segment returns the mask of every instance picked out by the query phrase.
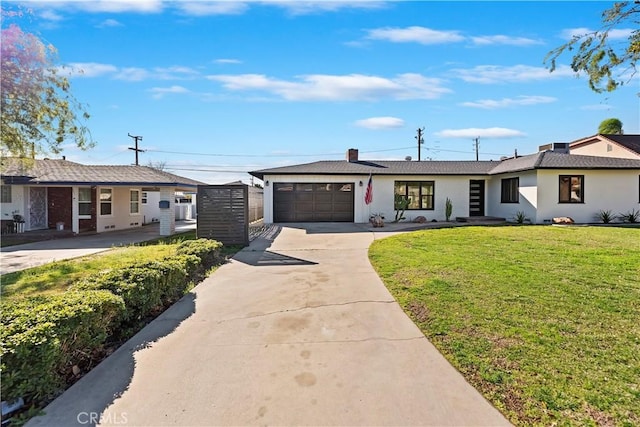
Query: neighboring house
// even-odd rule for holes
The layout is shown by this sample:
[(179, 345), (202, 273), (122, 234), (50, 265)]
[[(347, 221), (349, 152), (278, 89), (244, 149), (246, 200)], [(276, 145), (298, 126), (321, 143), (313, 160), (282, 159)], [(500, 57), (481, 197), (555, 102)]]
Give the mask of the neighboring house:
[[(86, 231), (100, 232), (139, 227), (152, 220), (145, 221), (144, 204), (158, 206), (157, 220), (160, 224), (160, 235), (171, 235), (175, 230), (175, 191), (197, 191), (197, 186), (204, 183), (144, 166), (120, 166), (84, 165), (61, 159), (30, 159), (2, 158), (1, 173), (2, 185), (1, 216), (3, 220), (10, 220), (16, 213), (24, 218), (24, 231), (57, 228), (71, 229), (75, 233)], [(149, 194), (157, 194), (157, 198), (150, 199)]]
[[(388, 222), (394, 219), (394, 194), (410, 197), (410, 204), (404, 215), (409, 220), (419, 216), (438, 221), (445, 220), (445, 202), (448, 197), (453, 203), (453, 217), (495, 216), (512, 220), (518, 212), (523, 212), (532, 223), (548, 223), (555, 217), (568, 216), (580, 223), (593, 222), (599, 210), (612, 210), (613, 214), (640, 208), (640, 160), (576, 155), (549, 151), (497, 161), (363, 161), (358, 159), (358, 150), (349, 149), (346, 161), (323, 161), (254, 171), (249, 173), (264, 181), (264, 223), (336, 221), (366, 223), (372, 214), (383, 214)], [(365, 203), (365, 193), (371, 173), (373, 196), (370, 205)]]
[(640, 159), (640, 135), (633, 134), (629, 135), (609, 134), (599, 134), (581, 139), (569, 143), (570, 154), (598, 156), (635, 159)]

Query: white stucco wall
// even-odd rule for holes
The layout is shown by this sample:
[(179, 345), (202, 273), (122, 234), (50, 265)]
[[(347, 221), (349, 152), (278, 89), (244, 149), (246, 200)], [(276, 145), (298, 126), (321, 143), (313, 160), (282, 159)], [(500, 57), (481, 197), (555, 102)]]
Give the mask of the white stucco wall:
[[(526, 172), (506, 174), (502, 175), (492, 176), (487, 183), (487, 191), (486, 195), (487, 209), (487, 215), (497, 217), (504, 218), (508, 221), (514, 221), (518, 212), (524, 212), (526, 217), (534, 224), (537, 220), (538, 192), (537, 175), (535, 171), (526, 171)], [(502, 203), (501, 199), (502, 183), (502, 179), (519, 177), (519, 203)]]
[[(407, 210), (404, 215), (409, 221), (419, 216), (423, 216), (430, 220), (445, 221), (445, 202), (447, 198), (451, 199), (453, 207), (451, 219), (455, 219), (456, 216), (469, 216), (469, 181), (473, 179), (487, 179), (486, 177), (462, 176), (432, 176), (428, 175), (410, 176), (373, 176), (373, 202), (369, 205), (365, 205), (364, 198), (368, 180), (368, 175), (343, 175), (339, 176), (319, 175), (315, 176), (303, 175), (265, 175), (264, 182), (270, 181), (264, 188), (264, 223), (273, 223), (273, 183), (286, 182), (313, 183), (350, 182), (354, 183), (354, 223), (367, 223), (371, 214), (382, 213), (387, 223), (395, 219), (394, 200), (394, 181), (434, 181), (434, 210)], [(359, 185), (362, 180), (363, 186)]]
[[(131, 228), (141, 227), (143, 223), (142, 204), (137, 214), (130, 214), (130, 190), (137, 190), (141, 193), (141, 188), (117, 187), (110, 187), (106, 186), (97, 188), (97, 214), (97, 233), (103, 232)], [(112, 211), (112, 215), (100, 215), (100, 188), (111, 188), (113, 192)]]
[(160, 191), (146, 191), (147, 197), (147, 204), (141, 204), (142, 208), (143, 219), (143, 223), (146, 224), (154, 222), (159, 222), (160, 216), (160, 210), (159, 206), (160, 196)]
[(26, 218), (28, 217), (27, 212), (26, 199), (26, 195), (27, 187), (20, 185), (8, 185), (9, 188), (11, 188), (11, 203), (0, 203), (0, 207), (1, 219), (5, 220), (9, 220), (13, 219), (13, 212), (16, 212)]
[[(573, 218), (576, 223), (588, 223), (597, 222), (595, 216), (599, 210), (610, 210), (615, 214), (622, 213), (635, 209), (640, 209), (640, 190), (639, 186), (640, 170), (538, 170), (538, 204), (537, 223), (542, 223), (555, 217), (566, 216)], [(559, 175), (584, 175), (584, 203), (559, 203)]]
[(626, 148), (614, 143), (603, 141), (599, 141), (579, 146), (570, 148), (570, 153), (576, 155), (582, 155), (608, 157), (623, 158), (636, 159), (640, 159), (640, 155)]

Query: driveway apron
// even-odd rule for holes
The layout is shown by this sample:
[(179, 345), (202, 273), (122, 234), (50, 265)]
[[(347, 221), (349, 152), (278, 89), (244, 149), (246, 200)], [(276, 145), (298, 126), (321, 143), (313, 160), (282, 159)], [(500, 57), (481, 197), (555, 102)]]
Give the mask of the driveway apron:
[(286, 425), (299, 426), (373, 426), (436, 425), (440, 426), (509, 425), (502, 415), (462, 378), (415, 326), (390, 295), (368, 261), (368, 248), (375, 238), (385, 236), (354, 224), (294, 224), (281, 227), (273, 226), (192, 291), (74, 385), (46, 408), (46, 415), (32, 419), (28, 426), (85, 425), (89, 424), (143, 426)]

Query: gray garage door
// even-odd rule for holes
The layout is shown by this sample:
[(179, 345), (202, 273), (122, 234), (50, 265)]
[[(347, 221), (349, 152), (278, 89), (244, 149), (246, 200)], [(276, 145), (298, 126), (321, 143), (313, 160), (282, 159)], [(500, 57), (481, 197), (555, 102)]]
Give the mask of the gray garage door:
[(274, 222), (354, 222), (354, 183), (274, 183)]

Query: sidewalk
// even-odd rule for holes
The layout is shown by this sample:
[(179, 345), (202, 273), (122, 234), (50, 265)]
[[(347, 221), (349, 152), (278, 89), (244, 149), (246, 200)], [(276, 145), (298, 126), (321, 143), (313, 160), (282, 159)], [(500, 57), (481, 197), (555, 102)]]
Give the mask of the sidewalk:
[(45, 409), (46, 415), (31, 419), (27, 427), (88, 425), (92, 419), (104, 425), (155, 426), (228, 426), (269, 425), (300, 426), (498, 426), (510, 424), (440, 354), (398, 306), (368, 262), (368, 248), (375, 238), (395, 233), (392, 229), (373, 233), (360, 224), (291, 224), (269, 227), (248, 246), (79, 381)]
[[(37, 266), (56, 261), (89, 255), (108, 250), (115, 246), (123, 246), (150, 240), (160, 237), (158, 223), (133, 229), (83, 235), (6, 247), (0, 249), (0, 275)], [(176, 232), (180, 233), (196, 229), (196, 221), (176, 221)]]

